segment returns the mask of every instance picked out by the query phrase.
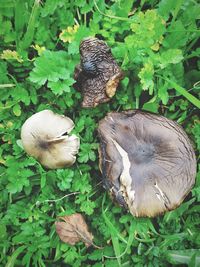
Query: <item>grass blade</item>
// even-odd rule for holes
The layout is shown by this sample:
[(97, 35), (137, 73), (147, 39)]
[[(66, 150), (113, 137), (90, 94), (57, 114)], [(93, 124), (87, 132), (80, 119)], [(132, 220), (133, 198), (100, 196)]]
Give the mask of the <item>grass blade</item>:
[(40, 0), (35, 0), (32, 10), (29, 20), (27, 28), (27, 30), (24, 37), (22, 41), (22, 48), (24, 49), (28, 48), (31, 44), (33, 39), (35, 28), (35, 24), (39, 14), (40, 2)]
[(11, 256), (8, 261), (5, 267), (14, 267), (15, 263), (15, 262), (17, 258), (23, 251), (26, 247), (27, 246), (21, 246), (17, 248)]
[(112, 234), (118, 237), (118, 239), (119, 239), (126, 244), (127, 244), (127, 240), (122, 237), (121, 235), (110, 221), (106, 215), (106, 210), (104, 210), (104, 206), (106, 195), (105, 193), (102, 203), (102, 214), (105, 221)]
[(188, 92), (187, 91), (187, 90), (180, 86), (176, 83), (175, 82), (168, 79), (169, 78), (164, 78), (174, 89), (186, 98), (194, 105), (200, 109), (200, 100), (199, 100), (191, 94)]

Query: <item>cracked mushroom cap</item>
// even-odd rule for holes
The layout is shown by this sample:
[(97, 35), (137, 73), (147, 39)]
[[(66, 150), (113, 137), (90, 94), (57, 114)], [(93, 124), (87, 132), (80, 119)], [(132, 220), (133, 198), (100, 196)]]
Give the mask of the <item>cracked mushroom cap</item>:
[(82, 107), (94, 107), (102, 103), (108, 102), (115, 94), (119, 81), (124, 77), (120, 68), (117, 64), (112, 55), (110, 49), (104, 41), (98, 39), (93, 37), (90, 37), (83, 40), (80, 45), (80, 52), (81, 60), (80, 64), (76, 66), (74, 74), (74, 78), (76, 81), (75, 88), (82, 92), (83, 98)]
[(69, 118), (62, 115), (56, 114), (49, 110), (43, 110), (43, 111), (36, 113), (26, 120), (22, 127), (21, 132), (21, 138), (24, 149), (29, 155), (37, 159), (41, 164), (47, 168), (52, 169), (68, 167), (74, 163), (76, 159), (75, 155), (78, 153), (80, 143), (78, 137), (74, 135), (68, 135), (74, 127), (73, 121)]
[(110, 190), (111, 194), (120, 205), (129, 209), (132, 215), (139, 217), (153, 217), (166, 211), (174, 209), (180, 205), (195, 183), (196, 169), (196, 161), (194, 151), (189, 139), (183, 129), (175, 122), (162, 116), (136, 110), (118, 113), (116, 112), (109, 113), (104, 119), (100, 121), (98, 129), (100, 140), (100, 168), (104, 178), (106, 187)]

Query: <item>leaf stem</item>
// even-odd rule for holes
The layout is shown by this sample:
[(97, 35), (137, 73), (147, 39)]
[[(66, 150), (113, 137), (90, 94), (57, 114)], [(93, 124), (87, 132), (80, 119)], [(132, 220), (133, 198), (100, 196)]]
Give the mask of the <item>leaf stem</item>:
[(136, 97), (136, 109), (139, 109), (139, 97)]
[(100, 10), (96, 2), (96, 0), (93, 0), (95, 6), (98, 12), (102, 15), (108, 17), (112, 19), (116, 19), (125, 21), (129, 21), (129, 18), (114, 16), (105, 14), (105, 13)]
[(17, 86), (14, 84), (0, 84), (0, 89), (9, 88)]
[(58, 199), (52, 200), (54, 199), (49, 199), (43, 201), (45, 202), (56, 202), (60, 201), (65, 198), (70, 197), (68, 196), (80, 194), (80, 192), (73, 192), (71, 193), (70, 193), (66, 195), (65, 195), (62, 197)]

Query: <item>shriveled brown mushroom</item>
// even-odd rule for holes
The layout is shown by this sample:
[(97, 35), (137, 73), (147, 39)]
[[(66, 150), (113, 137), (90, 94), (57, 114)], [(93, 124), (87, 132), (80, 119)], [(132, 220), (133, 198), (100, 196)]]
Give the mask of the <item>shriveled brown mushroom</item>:
[(100, 168), (104, 177), (106, 186), (110, 191), (115, 200), (123, 206), (128, 208), (133, 215), (138, 217), (143, 216), (153, 217), (166, 211), (174, 209), (180, 205), (195, 183), (196, 169), (196, 161), (194, 151), (189, 139), (183, 129), (175, 122), (162, 116), (136, 110), (132, 110), (119, 113), (115, 112), (109, 113), (104, 119), (100, 121), (98, 130), (100, 138)]
[(123, 77), (122, 71), (115, 61), (111, 53), (110, 49), (105, 42), (96, 38), (91, 37), (86, 39), (81, 42), (80, 47), (81, 63), (75, 67), (74, 79), (77, 81), (74, 87), (81, 91), (83, 95), (82, 107), (94, 107), (101, 103), (107, 102), (115, 95), (116, 89), (120, 81)]
[(67, 167), (73, 164), (76, 159), (75, 155), (77, 154), (80, 144), (79, 139), (76, 135), (72, 134), (71, 137), (69, 134), (74, 127), (73, 121), (69, 118), (62, 115), (56, 114), (49, 110), (44, 110), (33, 115), (28, 119), (24, 123), (21, 130), (21, 138), (24, 149), (28, 154), (34, 157), (44, 166), (50, 169), (62, 168)]

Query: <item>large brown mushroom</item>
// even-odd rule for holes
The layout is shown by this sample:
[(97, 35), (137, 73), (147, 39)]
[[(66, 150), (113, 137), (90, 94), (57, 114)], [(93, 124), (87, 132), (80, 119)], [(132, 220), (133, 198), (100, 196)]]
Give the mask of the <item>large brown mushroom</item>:
[(111, 53), (110, 49), (105, 42), (96, 38), (92, 37), (85, 39), (81, 42), (80, 47), (81, 63), (76, 66), (75, 70), (74, 77), (76, 81), (75, 88), (81, 91), (83, 95), (82, 107), (94, 107), (101, 103), (107, 102), (115, 95), (116, 89), (119, 83), (123, 76), (120, 68), (115, 61)]
[(106, 186), (110, 191), (115, 200), (122, 206), (127, 207), (133, 215), (138, 217), (143, 216), (153, 217), (166, 211), (174, 209), (180, 205), (195, 183), (196, 165), (195, 153), (189, 139), (183, 129), (175, 122), (162, 116), (136, 110), (120, 112), (115, 112), (109, 113), (104, 119), (100, 121), (98, 130), (100, 138), (100, 168), (104, 177)]
[(74, 163), (76, 159), (75, 155), (77, 154), (79, 147), (79, 139), (76, 135), (72, 134), (71, 137), (69, 134), (74, 127), (73, 121), (69, 118), (62, 115), (56, 114), (49, 110), (43, 110), (43, 111), (36, 113), (26, 120), (22, 127), (21, 132), (21, 138), (24, 149), (28, 154), (36, 158), (41, 164), (47, 168), (52, 169), (68, 167)]

